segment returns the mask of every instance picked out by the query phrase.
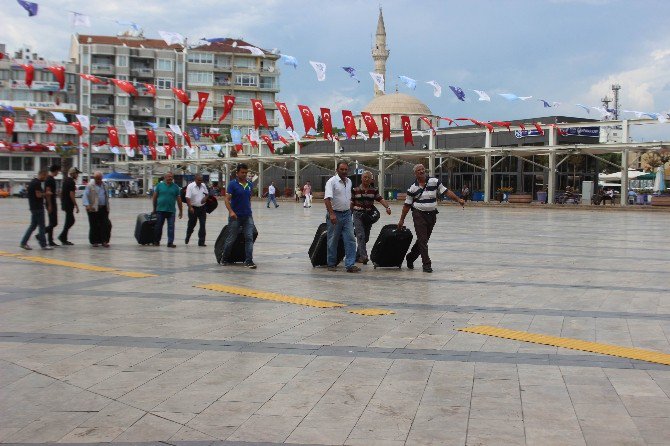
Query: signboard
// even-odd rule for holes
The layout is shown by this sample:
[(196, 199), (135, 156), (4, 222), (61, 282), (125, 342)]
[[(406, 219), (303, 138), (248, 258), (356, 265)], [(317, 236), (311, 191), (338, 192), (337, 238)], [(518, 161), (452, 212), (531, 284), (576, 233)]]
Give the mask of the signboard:
[[(566, 134), (570, 136), (574, 136), (593, 137), (598, 138), (600, 135), (600, 127), (573, 127), (561, 129)], [(535, 137), (542, 136), (538, 130), (534, 129), (535, 130), (515, 130), (514, 134), (516, 138)]]
[(33, 81), (32, 88), (28, 87), (24, 80), (11, 80), (10, 88), (13, 89), (27, 90), (40, 91), (49, 91), (54, 92), (59, 90), (59, 86), (58, 82), (48, 81)]
[(54, 102), (44, 101), (46, 102), (38, 101), (0, 101), (0, 105), (6, 106), (10, 106), (16, 109), (21, 109), (32, 108), (40, 110), (54, 111), (75, 112), (77, 111), (77, 105), (73, 103), (63, 103), (57, 104)]

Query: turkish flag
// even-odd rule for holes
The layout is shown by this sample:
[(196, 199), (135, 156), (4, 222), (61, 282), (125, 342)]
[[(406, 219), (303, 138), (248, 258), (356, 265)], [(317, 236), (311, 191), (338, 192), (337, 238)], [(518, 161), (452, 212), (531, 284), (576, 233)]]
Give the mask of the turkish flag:
[(150, 84), (144, 83), (143, 85), (145, 89), (146, 94), (149, 94), (155, 97), (156, 95), (156, 88), (155, 86)]
[(356, 129), (355, 123), (352, 112), (348, 110), (342, 110), (342, 114), (344, 123), (345, 131), (347, 135), (347, 138), (351, 139), (353, 137), (355, 138), (358, 132), (357, 127)]
[(118, 136), (118, 130), (113, 126), (109, 126), (107, 127), (109, 139), (109, 143), (111, 147), (116, 147), (120, 146), (120, 144)]
[(243, 144), (235, 144), (235, 146), (234, 146), (237, 152), (239, 152), (243, 151), (244, 147), (243, 148)]
[(190, 102), (190, 100), (189, 96), (187, 92), (181, 89), (178, 89), (174, 87), (171, 89), (179, 101), (188, 106)]
[(93, 144), (96, 145), (94, 146), (100, 147), (107, 144), (107, 141), (106, 140), (102, 140), (100, 141), (99, 141)]
[(261, 138), (267, 145), (272, 154), (274, 154), (275, 153), (274, 146), (271, 139), (268, 135), (261, 135)]
[(49, 134), (52, 133), (55, 127), (55, 123), (52, 121), (47, 121), (46, 124), (46, 129), (45, 133)]
[(34, 121), (32, 118), (27, 118), (27, 120), (26, 120), (29, 130), (31, 130), (33, 129)]
[(253, 148), (258, 147), (258, 142), (250, 135), (252, 134), (247, 134), (246, 137), (250, 143)]
[(290, 144), (288, 140), (282, 136), (280, 134), (279, 139), (285, 146), (286, 146)]
[(540, 124), (540, 123), (535, 122), (534, 125), (537, 130), (540, 134), (540, 135), (544, 136), (544, 131)]
[(306, 135), (310, 129), (314, 129), (316, 132), (316, 126), (314, 116), (309, 107), (302, 105), (298, 105), (302, 118), (304, 125)]
[(54, 76), (58, 82), (59, 84), (59, 88), (61, 91), (64, 87), (65, 81), (65, 67), (61, 66), (51, 66), (47, 68)]
[(285, 103), (279, 102), (275, 102), (275, 103), (278, 108), (283, 119), (285, 124), (285, 128), (288, 130), (294, 130), (294, 128), (291, 117)]
[(404, 134), (404, 142), (406, 146), (409, 143), (413, 145), (414, 145), (412, 134), (411, 126), (409, 117), (407, 116), (401, 116), (401, 122)]
[(377, 125), (374, 119), (370, 113), (368, 112), (361, 112), (361, 116), (363, 117), (366, 128), (367, 128), (369, 137), (372, 138), (375, 134), (379, 134), (378, 126)]
[(25, 79), (24, 81), (26, 85), (27, 85), (30, 89), (34, 78), (34, 66), (30, 64), (21, 64), (21, 66), (25, 71)]
[(102, 81), (100, 79), (93, 75), (80, 73), (80, 77), (93, 83), (98, 84), (102, 83)]
[(128, 81), (115, 79), (111, 79), (111, 83), (112, 81), (117, 87), (125, 92), (134, 96), (138, 96), (138, 92), (137, 91), (132, 83)]
[(157, 158), (157, 151), (155, 147), (153, 146), (149, 146), (149, 150), (150, 154), (152, 160), (156, 160)]
[(95, 130), (96, 126), (94, 125), (90, 125), (89, 132), (90, 133), (91, 133)]
[(10, 117), (4, 117), (3, 120), (4, 125), (5, 129), (5, 133), (6, 133), (8, 137), (11, 137), (13, 133), (14, 125), (14, 119)]
[[(163, 146), (163, 151), (164, 151), (166, 156), (169, 158), (172, 154), (173, 147), (168, 144), (167, 144)], [(176, 150), (176, 147), (175, 148)]]
[(220, 124), (232, 110), (233, 107), (235, 103), (235, 97), (226, 95), (225, 97), (224, 95), (223, 101), (224, 109), (222, 114), (218, 121)]
[(128, 134), (129, 146), (132, 149), (138, 149), (139, 147), (138, 142), (138, 138), (137, 134), (132, 133), (134, 134)]
[(190, 136), (189, 136), (188, 132), (183, 132), (182, 135), (184, 139), (186, 144), (190, 147), (192, 147)]
[(83, 135), (83, 128), (80, 122), (79, 121), (76, 121), (69, 124), (73, 127), (74, 127), (77, 132), (78, 135), (81, 136)]
[(521, 124), (518, 124), (520, 128), (520, 129), (525, 131), (526, 129), (525, 125), (523, 123), (519, 123)]
[(205, 107), (206, 106), (209, 95), (209, 93), (205, 92), (197, 92), (198, 98), (198, 108), (194, 114), (192, 118), (192, 122), (196, 119), (202, 120), (201, 119), (201, 117)]
[(176, 145), (175, 138), (173, 133), (169, 131), (165, 131), (168, 141), (168, 147), (171, 149), (176, 149)]
[(320, 108), (321, 115), (324, 135), (324, 139), (332, 141), (333, 139), (332, 116), (329, 108)]
[(266, 128), (269, 128), (267, 121), (265, 110), (263, 105), (262, 100), (250, 99), (253, 110), (254, 124), (255, 130), (262, 126)]
[(508, 132), (512, 133), (510, 128), (511, 124), (510, 122), (495, 121), (491, 121), (491, 123), (497, 125), (497, 126), (507, 128)]
[(150, 147), (154, 147), (157, 142), (156, 134), (155, 133), (153, 129), (146, 129), (147, 136), (149, 144)]
[(424, 116), (421, 116), (420, 119), (424, 121), (429, 127), (432, 131), (434, 135), (435, 131), (435, 130), (433, 126), (431, 120)]
[(383, 114), (381, 115), (382, 121), (382, 137), (383, 141), (390, 141), (391, 137), (390, 115), (391, 114)]

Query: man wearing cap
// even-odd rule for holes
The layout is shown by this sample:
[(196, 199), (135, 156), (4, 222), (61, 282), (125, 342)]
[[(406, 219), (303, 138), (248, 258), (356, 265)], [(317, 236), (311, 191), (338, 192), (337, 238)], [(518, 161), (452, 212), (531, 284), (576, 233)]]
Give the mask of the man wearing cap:
[(79, 213), (79, 208), (75, 197), (76, 183), (80, 170), (76, 167), (71, 167), (68, 172), (68, 176), (63, 181), (61, 192), (61, 208), (66, 214), (63, 228), (58, 238), (64, 246), (70, 246), (74, 244), (68, 240), (68, 235), (69, 230), (75, 223), (74, 212)]

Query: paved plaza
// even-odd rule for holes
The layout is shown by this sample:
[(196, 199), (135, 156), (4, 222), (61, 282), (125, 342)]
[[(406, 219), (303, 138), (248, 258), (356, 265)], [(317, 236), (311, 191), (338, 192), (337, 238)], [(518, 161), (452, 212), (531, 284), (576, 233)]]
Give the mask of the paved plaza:
[[(182, 244), (187, 220), (177, 220), (177, 248), (138, 246), (133, 237), (136, 214), (151, 209), (148, 199), (114, 199), (111, 204), (112, 248), (89, 248), (86, 215), (79, 214), (70, 238), (76, 246), (26, 253), (17, 246), (30, 218), (26, 200), (8, 199), (0, 201), (0, 379), (0, 441), (14, 444), (45, 443), (219, 444), (480, 445), (617, 445), (670, 444), (670, 366), (655, 363), (458, 331), (469, 326), (482, 325), (670, 353), (670, 249), (667, 242), (669, 213), (527, 208), (442, 206), (430, 244), (434, 273), (363, 266), (360, 275), (312, 268), (306, 252), (326, 212), (318, 200), (310, 210), (288, 201), (268, 210), (263, 202), (254, 202), (254, 218), (260, 234), (254, 249), (258, 270), (216, 265), (212, 246), (224, 222), (223, 205), (208, 218), (207, 248)], [(346, 306), (321, 308), (196, 288), (209, 283), (337, 303)], [(392, 217), (383, 216), (373, 228), (369, 249), (383, 224), (397, 222), (401, 206), (394, 203)], [(393, 311), (388, 315), (364, 316), (348, 311), (373, 308)], [(65, 260), (83, 265), (50, 264), (48, 259)], [(93, 271), (93, 266), (110, 267), (118, 271)]]

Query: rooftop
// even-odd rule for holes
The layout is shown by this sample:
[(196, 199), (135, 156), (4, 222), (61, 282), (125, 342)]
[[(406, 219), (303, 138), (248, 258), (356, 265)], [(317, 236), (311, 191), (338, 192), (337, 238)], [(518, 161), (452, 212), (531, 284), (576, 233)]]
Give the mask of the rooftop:
[(362, 111), (368, 112), (372, 114), (389, 114), (396, 115), (400, 114), (415, 115), (429, 116), (433, 115), (430, 109), (423, 103), (415, 97), (402, 93), (394, 92), (396, 93), (386, 94), (376, 97), (365, 106)]

